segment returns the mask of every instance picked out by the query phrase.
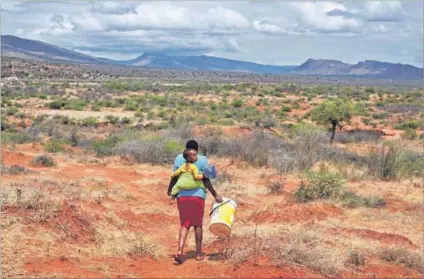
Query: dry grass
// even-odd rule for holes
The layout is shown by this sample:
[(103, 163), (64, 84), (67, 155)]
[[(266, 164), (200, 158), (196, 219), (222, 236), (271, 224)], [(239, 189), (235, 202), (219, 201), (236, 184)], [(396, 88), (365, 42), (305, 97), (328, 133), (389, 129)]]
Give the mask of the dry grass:
[(267, 189), (270, 194), (279, 194), (284, 188), (284, 184), (282, 182), (278, 181), (268, 181), (267, 185)]
[(346, 257), (345, 265), (351, 265), (356, 266), (365, 265), (365, 259), (364, 255), (360, 252), (356, 251), (350, 251), (348, 254), (347, 259)]
[(402, 264), (407, 267), (415, 269), (419, 271), (423, 271), (423, 267), (422, 256), (415, 252), (410, 251), (405, 248), (401, 247), (391, 247), (387, 248), (382, 248), (378, 251), (378, 255), (381, 260), (388, 262), (392, 262)]
[(238, 228), (238, 233), (235, 232), (231, 239), (226, 241), (222, 255), (222, 259), (236, 267), (243, 263), (247, 262), (255, 264), (258, 257), (263, 256), (270, 258), (270, 261), (277, 266), (282, 266), (286, 264), (302, 265), (316, 272), (326, 275), (335, 275), (344, 268), (345, 250), (338, 247), (331, 247), (324, 243), (330, 239), (323, 230), (316, 227), (305, 228), (304, 226), (282, 224), (277, 226), (265, 225), (255, 227), (250, 225), (243, 228)]
[(164, 249), (160, 245), (153, 242), (145, 236), (138, 233), (131, 232), (127, 231), (117, 230), (103, 230), (96, 236), (97, 244), (96, 242), (97, 248), (101, 255), (106, 256), (110, 256), (117, 257), (121, 256), (142, 257), (151, 257), (157, 260), (163, 253)]
[(343, 251), (335, 247), (331, 247), (325, 244), (325, 242), (328, 238), (325, 233), (325, 232), (319, 229), (314, 229), (296, 226), (288, 226), (279, 232), (279, 238), (284, 242), (281, 246), (275, 248), (275, 253), (273, 259), (276, 264), (279, 265), (286, 263), (303, 265), (315, 271), (325, 275), (334, 275), (343, 269)]

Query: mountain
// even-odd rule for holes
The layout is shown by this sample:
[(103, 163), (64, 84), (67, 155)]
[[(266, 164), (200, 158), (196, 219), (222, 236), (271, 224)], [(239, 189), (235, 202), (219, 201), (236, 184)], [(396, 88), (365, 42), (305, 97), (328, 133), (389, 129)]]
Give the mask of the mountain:
[(250, 62), (241, 61), (203, 55), (199, 56), (173, 56), (160, 53), (146, 53), (134, 59), (121, 61), (90, 56), (36, 40), (31, 40), (9, 35), (1, 35), (1, 53), (2, 57), (11, 57), (50, 62), (54, 61), (72, 63), (106, 64), (111, 65), (122, 65), (139, 67), (207, 71), (244, 72), (249, 73), (272, 74), (286, 74), (307, 75), (330, 76), (341, 76), (371, 78), (396, 79), (423, 79), (423, 69), (409, 65), (399, 64), (368, 60), (354, 64), (344, 63), (338, 60), (318, 59), (309, 59), (304, 63), (298, 66), (282, 66), (266, 65)]
[(304, 75), (323, 75), (346, 76), (369, 77), (374, 78), (397, 79), (423, 79), (423, 69), (409, 65), (368, 60), (354, 64), (349, 64), (341, 62), (337, 60), (317, 59), (309, 59), (305, 62), (289, 72)]
[(199, 56), (170, 56), (162, 54), (151, 54), (145, 53), (135, 59), (121, 62), (127, 65), (136, 66), (142, 66), (156, 68), (175, 68), (187, 70), (215, 71), (246, 72), (272, 74), (286, 73), (297, 66), (281, 66), (265, 65), (254, 63), (221, 58), (203, 55)]
[(25, 39), (9, 35), (1, 35), (1, 55), (5, 57), (12, 57), (45, 61), (57, 61), (55, 60), (81, 63), (101, 63), (104, 61), (101, 59), (86, 55), (50, 44), (39, 41)]

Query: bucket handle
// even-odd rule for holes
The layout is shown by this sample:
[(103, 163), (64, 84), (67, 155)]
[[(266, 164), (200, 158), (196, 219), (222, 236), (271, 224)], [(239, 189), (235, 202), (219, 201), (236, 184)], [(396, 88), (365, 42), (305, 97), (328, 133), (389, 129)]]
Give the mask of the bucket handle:
[(211, 216), (215, 210), (227, 203), (229, 203), (228, 199), (227, 201), (225, 201), (219, 204), (218, 206), (211, 210), (210, 214), (209, 215)]

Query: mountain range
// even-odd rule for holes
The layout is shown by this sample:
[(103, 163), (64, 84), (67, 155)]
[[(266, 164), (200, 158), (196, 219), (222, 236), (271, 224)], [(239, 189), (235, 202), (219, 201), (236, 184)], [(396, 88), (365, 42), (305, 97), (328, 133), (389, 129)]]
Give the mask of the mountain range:
[(338, 60), (320, 59), (309, 59), (301, 65), (290, 65), (284, 66), (266, 65), (250, 62), (241, 61), (203, 55), (199, 56), (173, 56), (160, 53), (144, 53), (140, 56), (134, 59), (121, 61), (91, 56), (39, 41), (26, 39), (9, 35), (1, 35), (1, 53), (2, 57), (9, 57), (18, 58), (48, 62), (60, 62), (90, 64), (98, 64), (121, 65), (152, 68), (177, 69), (189, 70), (208, 71), (241, 72), (265, 74), (289, 74), (304, 75), (327, 76), (341, 76), (371, 78), (398, 79), (404, 80), (419, 79), (423, 79), (423, 69), (410, 65), (369, 60), (353, 64), (344, 63)]

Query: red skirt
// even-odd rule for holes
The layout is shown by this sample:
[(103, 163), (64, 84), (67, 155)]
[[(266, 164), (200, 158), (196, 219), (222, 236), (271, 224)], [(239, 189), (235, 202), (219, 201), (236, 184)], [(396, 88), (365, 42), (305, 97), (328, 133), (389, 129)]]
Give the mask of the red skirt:
[(192, 227), (190, 226), (201, 227), (203, 224), (203, 219), (205, 203), (205, 199), (198, 197), (177, 197), (177, 203), (181, 224), (181, 226), (188, 228)]

